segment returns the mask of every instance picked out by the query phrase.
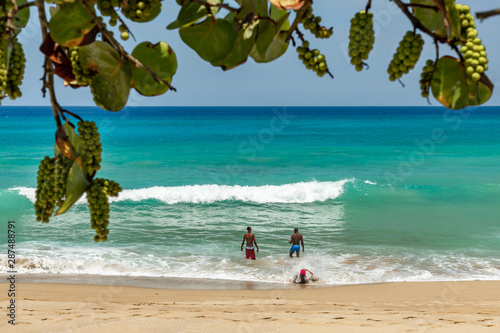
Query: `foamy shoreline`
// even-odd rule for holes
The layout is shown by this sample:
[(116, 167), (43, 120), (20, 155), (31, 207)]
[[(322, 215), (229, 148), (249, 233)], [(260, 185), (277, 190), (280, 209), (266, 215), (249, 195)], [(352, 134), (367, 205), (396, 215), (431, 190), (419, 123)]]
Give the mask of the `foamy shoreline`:
[[(0, 326), (2, 332), (142, 332), (330, 332), (406, 332), (497, 332), (500, 326), (500, 281), (440, 282), (411, 282), (342, 286), (338, 287), (268, 290), (190, 290), (143, 288), (116, 286), (79, 285), (47, 283), (23, 283), (21, 279), (17, 284), (16, 307), (16, 326), (9, 325), (6, 318), (1, 319)], [(6, 292), (1, 292), (0, 305), (4, 311), (9, 303)], [(7, 284), (0, 284), (4, 288)]]

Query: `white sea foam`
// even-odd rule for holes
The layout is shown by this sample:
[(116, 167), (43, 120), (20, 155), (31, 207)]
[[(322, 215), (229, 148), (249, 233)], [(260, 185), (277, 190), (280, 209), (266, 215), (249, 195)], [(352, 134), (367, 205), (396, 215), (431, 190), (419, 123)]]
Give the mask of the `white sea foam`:
[[(148, 188), (139, 189), (125, 190), (120, 194), (119, 198), (111, 198), (111, 202), (123, 201), (127, 200), (134, 201), (140, 201), (152, 199), (156, 199), (168, 204), (187, 203), (194, 203), (207, 204), (224, 201), (239, 201), (257, 203), (261, 204), (268, 203), (303, 203), (322, 202), (339, 197), (344, 191), (344, 185), (355, 180), (346, 180), (323, 182), (311, 181), (280, 185), (248, 186), (233, 185), (235, 186), (219, 185), (197, 185), (170, 187), (156, 186)], [(9, 190), (17, 190), (19, 194), (26, 197), (33, 202), (35, 201), (35, 188), (16, 187)], [(85, 203), (84, 196), (78, 203)]]
[[(278, 283), (290, 283), (293, 276), (304, 266), (314, 272), (315, 276), (320, 278), (318, 285), (334, 285), (410, 281), (480, 280), (497, 280), (500, 272), (500, 263), (499, 259), (470, 257), (450, 254), (437, 256), (426, 252), (423, 258), (412, 256), (364, 256), (357, 254), (332, 255), (322, 251), (312, 251), (298, 259), (291, 260), (285, 255), (259, 255), (256, 262), (246, 260), (239, 256), (230, 256), (222, 258), (215, 256), (185, 256), (145, 255), (127, 248), (109, 248), (91, 249), (83, 247), (60, 248), (52, 246), (45, 246), (42, 252), (40, 245), (33, 247), (27, 244), (25, 254), (19, 256), (15, 266), (20, 274), (70, 274), (163, 277), (197, 278)], [(0, 255), (0, 269), (7, 271), (7, 255)]]

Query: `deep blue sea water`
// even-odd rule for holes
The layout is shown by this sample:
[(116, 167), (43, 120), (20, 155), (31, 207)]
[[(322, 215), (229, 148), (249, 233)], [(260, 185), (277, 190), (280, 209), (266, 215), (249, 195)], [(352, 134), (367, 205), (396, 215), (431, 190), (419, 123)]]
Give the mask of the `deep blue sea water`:
[[(106, 243), (94, 244), (86, 200), (79, 202), (66, 214), (51, 219), (49, 224), (36, 223), (33, 206), (37, 166), (43, 156), (53, 154), (55, 124), (48, 107), (0, 107), (0, 248), (7, 249), (6, 226), (8, 220), (16, 220), (18, 271), (31, 274), (51, 273), (185, 277), (288, 283), (298, 269), (305, 267), (313, 271), (324, 285), (402, 281), (500, 279), (500, 107), (486, 107), (455, 111), (437, 107), (327, 107), (323, 108), (295, 107), (184, 107), (128, 108), (116, 114), (89, 107), (70, 109), (88, 120), (94, 120), (100, 128), (104, 151), (100, 176), (118, 181), (124, 189), (119, 198), (112, 201), (109, 239)], [(245, 260), (240, 245), (247, 226), (252, 227), (261, 250), (255, 262)], [(296, 226), (304, 236), (305, 250), (300, 259), (288, 259), (288, 240)], [(6, 272), (6, 250), (0, 251), (0, 267)]]

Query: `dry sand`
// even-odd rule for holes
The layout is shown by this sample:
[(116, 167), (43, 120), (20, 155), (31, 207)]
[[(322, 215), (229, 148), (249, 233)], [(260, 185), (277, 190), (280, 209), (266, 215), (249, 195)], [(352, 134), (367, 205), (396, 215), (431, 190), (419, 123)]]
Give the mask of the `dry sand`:
[(1, 313), (0, 332), (211, 332), (397, 332), (500, 332), (500, 281), (473, 281), (469, 282), (428, 282), (394, 283), (317, 288), (302, 288), (275, 290), (178, 290), (113, 286), (29, 283), (17, 284), (16, 307), (16, 327), (9, 325), (6, 317), (8, 300), (5, 283), (0, 284), (2, 291), (0, 297)]

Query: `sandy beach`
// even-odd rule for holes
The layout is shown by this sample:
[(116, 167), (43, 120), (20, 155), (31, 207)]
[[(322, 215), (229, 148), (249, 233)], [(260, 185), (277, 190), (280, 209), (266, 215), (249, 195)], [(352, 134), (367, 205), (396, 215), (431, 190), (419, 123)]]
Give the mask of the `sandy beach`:
[[(3, 283), (0, 301), (3, 315), (0, 327), (2, 332), (219, 332), (431, 332), (500, 332), (500, 281), (472, 281), (468, 282), (410, 282), (316, 288), (304, 285), (289, 289), (247, 290), (214, 290), (142, 288), (116, 285), (85, 285), (56, 283), (17, 283), (15, 327), (9, 325), (6, 313), (9, 300), (6, 293), (7, 284)], [(246, 288), (253, 288), (251, 283)]]

